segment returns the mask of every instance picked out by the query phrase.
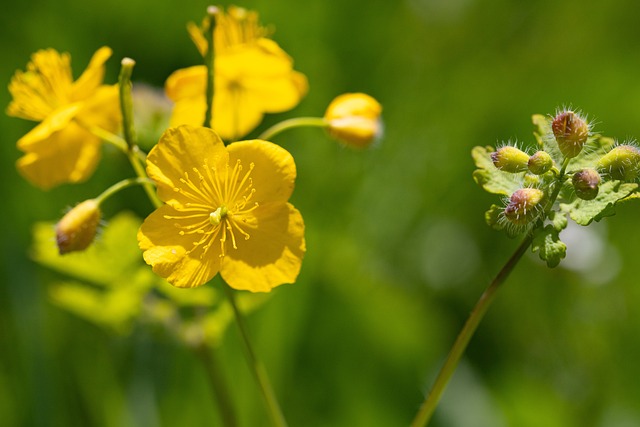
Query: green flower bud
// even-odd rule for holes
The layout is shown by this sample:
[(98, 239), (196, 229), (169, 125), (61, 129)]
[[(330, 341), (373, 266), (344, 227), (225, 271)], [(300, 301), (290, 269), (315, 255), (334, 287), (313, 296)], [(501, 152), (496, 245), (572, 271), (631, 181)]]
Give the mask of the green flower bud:
[(528, 168), (530, 172), (536, 175), (541, 175), (545, 173), (550, 170), (553, 166), (553, 161), (551, 157), (547, 152), (543, 151), (538, 151), (529, 158), (528, 163)]
[(504, 215), (509, 221), (515, 225), (520, 226), (528, 224), (536, 219), (541, 211), (541, 203), (544, 197), (544, 193), (542, 190), (534, 188), (524, 188), (516, 191), (511, 195), (510, 200), (504, 211)]
[(58, 248), (60, 254), (85, 250), (93, 241), (96, 235), (101, 217), (98, 200), (90, 199), (79, 204), (70, 210), (56, 225), (56, 239)]
[(640, 173), (640, 151), (635, 147), (631, 145), (619, 145), (611, 150), (600, 159), (597, 164), (598, 170), (608, 174), (615, 180), (632, 181), (636, 179)]
[(572, 181), (576, 194), (580, 199), (587, 200), (591, 200), (595, 198), (599, 191), (600, 176), (596, 170), (588, 168), (577, 172), (573, 176)]
[(506, 172), (515, 173), (523, 172), (528, 170), (528, 163), (529, 157), (526, 153), (515, 147), (511, 146), (505, 146), (500, 148), (495, 152), (491, 153), (491, 158), (496, 168)]
[(585, 120), (572, 111), (564, 111), (555, 116), (552, 122), (552, 130), (560, 150), (566, 158), (572, 158), (577, 156), (581, 151), (589, 136), (589, 126)]

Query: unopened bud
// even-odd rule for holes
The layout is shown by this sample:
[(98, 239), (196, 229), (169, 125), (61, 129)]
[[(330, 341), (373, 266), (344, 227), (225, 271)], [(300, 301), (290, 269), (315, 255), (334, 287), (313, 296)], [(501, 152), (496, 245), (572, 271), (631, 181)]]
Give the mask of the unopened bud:
[(592, 169), (582, 169), (574, 174), (572, 180), (573, 186), (578, 197), (584, 200), (591, 200), (595, 198), (599, 191), (600, 176), (596, 170)]
[(540, 204), (544, 197), (544, 193), (542, 190), (534, 188), (523, 188), (514, 192), (510, 198), (510, 200), (504, 211), (505, 217), (512, 223), (519, 226), (528, 224), (537, 218), (540, 211)]
[(331, 136), (347, 145), (359, 148), (365, 148), (382, 135), (382, 126), (380, 118), (382, 107), (375, 99), (370, 96), (363, 93), (347, 93), (337, 97), (331, 102), (326, 111), (324, 117), (328, 125), (328, 131)]
[(93, 241), (96, 235), (101, 216), (98, 202), (94, 199), (89, 199), (79, 204), (66, 213), (62, 219), (56, 224), (56, 240), (60, 255), (75, 251), (81, 251), (86, 249)]
[(528, 170), (529, 155), (517, 148), (512, 146), (503, 146), (491, 154), (491, 158), (496, 168), (506, 172), (515, 173), (523, 172)]
[(612, 179), (617, 180), (632, 181), (636, 179), (640, 173), (640, 151), (635, 147), (631, 145), (618, 145), (602, 157), (597, 164), (597, 168), (601, 171), (608, 173)]
[(545, 173), (550, 170), (553, 166), (553, 161), (551, 157), (547, 152), (543, 151), (539, 151), (534, 154), (528, 159), (528, 168), (530, 172), (536, 175), (541, 175)]
[(560, 150), (566, 158), (572, 158), (577, 156), (581, 151), (589, 136), (589, 126), (585, 120), (572, 111), (565, 111), (560, 113), (553, 119), (552, 126), (552, 130)]

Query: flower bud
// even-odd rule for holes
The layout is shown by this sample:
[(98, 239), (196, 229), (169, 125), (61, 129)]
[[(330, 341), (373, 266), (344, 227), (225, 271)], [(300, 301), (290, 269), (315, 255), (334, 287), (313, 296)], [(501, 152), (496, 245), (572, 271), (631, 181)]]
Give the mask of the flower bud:
[(524, 188), (518, 190), (513, 193), (508, 204), (505, 208), (504, 213), (505, 217), (512, 223), (519, 226), (528, 224), (529, 223), (536, 219), (540, 211), (540, 204), (544, 197), (544, 193), (542, 190), (534, 188)]
[(56, 240), (60, 255), (75, 251), (81, 251), (86, 249), (93, 241), (96, 235), (101, 216), (98, 202), (94, 199), (89, 199), (79, 204), (66, 213), (62, 219), (56, 224)]
[(572, 111), (564, 111), (555, 116), (552, 122), (552, 130), (560, 150), (566, 158), (571, 158), (575, 157), (579, 154), (587, 140), (589, 135), (589, 126), (585, 120)]
[(573, 185), (577, 196), (584, 200), (593, 200), (597, 195), (599, 190), (600, 176), (596, 170), (588, 168), (579, 171), (574, 174), (572, 180)]
[(381, 136), (382, 130), (382, 126), (380, 118), (382, 107), (375, 99), (368, 95), (361, 93), (347, 93), (337, 97), (331, 102), (326, 111), (324, 117), (328, 125), (328, 132), (332, 137), (341, 141), (347, 145), (359, 148), (364, 148), (368, 146), (375, 140)]
[(529, 155), (517, 148), (512, 146), (505, 146), (490, 154), (495, 167), (505, 172), (516, 173), (523, 172), (528, 170), (528, 166)]
[(600, 159), (597, 164), (598, 169), (609, 174), (613, 180), (617, 180), (632, 181), (636, 179), (640, 172), (640, 151), (635, 147), (631, 145), (619, 145), (611, 150)]
[(545, 173), (551, 169), (553, 165), (553, 161), (551, 157), (547, 152), (543, 151), (539, 151), (534, 154), (528, 159), (528, 168), (530, 172), (536, 175), (541, 175)]

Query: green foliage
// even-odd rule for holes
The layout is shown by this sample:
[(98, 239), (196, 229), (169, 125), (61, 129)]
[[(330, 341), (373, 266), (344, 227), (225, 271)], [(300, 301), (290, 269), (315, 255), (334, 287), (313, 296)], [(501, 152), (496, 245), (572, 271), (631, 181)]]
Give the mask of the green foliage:
[[(581, 184), (581, 180), (573, 183), (569, 177), (576, 171), (597, 168), (598, 161), (616, 145), (614, 139), (597, 135), (589, 135), (581, 151), (575, 157), (565, 158), (559, 148), (551, 127), (551, 119), (538, 114), (531, 116), (534, 127), (534, 135), (539, 149), (549, 154), (557, 166), (537, 178), (526, 173), (511, 173), (498, 169), (491, 159), (492, 147), (475, 147), (471, 152), (477, 169), (473, 175), (475, 181), (486, 191), (493, 194), (512, 196), (509, 206), (502, 208), (494, 204), (485, 214), (486, 222), (496, 230), (505, 230), (509, 236), (525, 232), (533, 234), (532, 248), (549, 267), (556, 267), (566, 255), (567, 246), (560, 240), (559, 234), (567, 225), (567, 215), (578, 224), (585, 226), (592, 222), (615, 214), (615, 207), (618, 202), (637, 197), (638, 183), (613, 180), (601, 182), (595, 181), (593, 189), (594, 198), (587, 200), (577, 197), (577, 192), (573, 185)], [(526, 200), (512, 195), (522, 193), (519, 189), (530, 186), (544, 191), (546, 200), (540, 215), (530, 216), (528, 228), (519, 223), (510, 224), (510, 215), (504, 215), (505, 209), (522, 212), (533, 209)], [(519, 216), (515, 219), (521, 222), (525, 216)], [(550, 224), (544, 225), (546, 220), (550, 220)]]

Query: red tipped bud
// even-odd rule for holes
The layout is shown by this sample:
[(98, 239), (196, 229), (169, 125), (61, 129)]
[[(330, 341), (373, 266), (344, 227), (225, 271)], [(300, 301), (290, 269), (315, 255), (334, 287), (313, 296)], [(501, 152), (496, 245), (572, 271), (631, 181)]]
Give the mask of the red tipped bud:
[(552, 129), (559, 148), (563, 155), (568, 158), (576, 157), (581, 151), (589, 136), (589, 126), (585, 120), (572, 111), (565, 111), (558, 114), (553, 120), (552, 125)]
[(609, 174), (611, 178), (617, 180), (632, 181), (636, 179), (640, 173), (640, 151), (635, 147), (631, 145), (619, 145), (606, 154), (598, 161), (597, 168), (601, 171)]
[(584, 200), (591, 200), (595, 198), (599, 191), (600, 176), (596, 170), (592, 169), (583, 169), (577, 172), (573, 175), (572, 182), (577, 196)]
[(519, 226), (528, 224), (537, 218), (541, 207), (540, 205), (544, 197), (544, 192), (541, 190), (533, 188), (523, 188), (514, 192), (510, 198), (510, 200), (504, 211), (505, 217), (512, 223)]
[(505, 146), (490, 154), (495, 167), (505, 172), (516, 173), (523, 172), (528, 170), (528, 165), (529, 155), (517, 148), (512, 146)]
[(60, 254), (85, 250), (93, 241), (96, 235), (101, 216), (98, 202), (94, 199), (90, 199), (79, 204), (70, 210), (56, 225), (56, 237), (58, 249)]
[(545, 173), (550, 170), (553, 166), (553, 161), (551, 157), (547, 152), (543, 151), (539, 151), (534, 154), (528, 159), (528, 168), (530, 172), (536, 175), (541, 175)]

